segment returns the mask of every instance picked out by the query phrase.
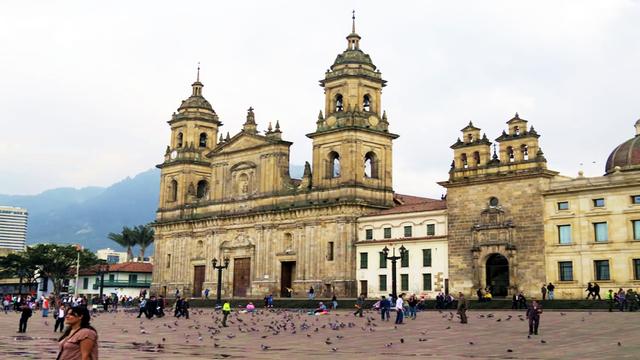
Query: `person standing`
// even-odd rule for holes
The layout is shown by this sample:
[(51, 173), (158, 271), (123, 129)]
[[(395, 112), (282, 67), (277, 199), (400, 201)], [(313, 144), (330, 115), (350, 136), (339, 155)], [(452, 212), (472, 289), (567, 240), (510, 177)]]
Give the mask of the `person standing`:
[(42, 307), (42, 317), (48, 317), (49, 307), (49, 300), (48, 298), (43, 296)]
[(600, 293), (600, 286), (596, 283), (594, 281), (593, 286), (593, 299), (595, 300), (597, 296), (598, 300), (601, 300)]
[(418, 301), (415, 295), (414, 294), (409, 297), (408, 301), (409, 311), (409, 317), (413, 320), (415, 320), (417, 316), (417, 307)]
[(31, 308), (28, 303), (23, 302), (19, 307), (21, 311), (21, 316), (19, 322), (19, 333), (26, 333), (28, 320), (32, 315), (33, 312)]
[(547, 286), (548, 295), (548, 299), (550, 300), (554, 300), (554, 294), (555, 286), (550, 282)]
[(384, 296), (381, 297), (380, 306), (380, 308), (381, 318), (383, 322), (386, 318), (386, 321), (389, 321), (390, 315), (390, 311), (391, 303), (389, 299), (388, 299)]
[(58, 360), (83, 360), (87, 359), (98, 360), (98, 338), (97, 331), (90, 324), (90, 314), (87, 308), (83, 306), (68, 308), (66, 313), (65, 322), (69, 325), (59, 340), (59, 347)]
[(209, 294), (210, 290), (207, 288), (206, 288), (204, 293), (205, 295), (205, 299), (208, 300), (209, 298)]
[(185, 316), (186, 319), (189, 319), (189, 298), (185, 298), (185, 299), (182, 305), (182, 315)]
[(337, 309), (338, 305), (337, 298), (336, 294), (334, 293), (331, 300), (332, 302), (332, 306), (334, 310)]
[(607, 300), (609, 304), (609, 312), (612, 312), (613, 306), (614, 306), (615, 298), (614, 294), (612, 289), (609, 289), (607, 297)]
[(546, 299), (547, 289), (545, 284), (543, 284), (540, 290), (541, 290), (542, 298), (543, 302)]
[(161, 295), (160, 295), (157, 302), (157, 314), (156, 314), (159, 318), (164, 316), (164, 310), (165, 306), (166, 306), (164, 297)]
[(148, 319), (151, 319), (157, 312), (158, 303), (155, 295), (151, 295), (151, 297), (147, 301), (145, 307), (145, 314)]
[(315, 292), (313, 287), (311, 286), (308, 292), (308, 296), (309, 300), (314, 300), (315, 296)]
[(66, 313), (64, 305), (60, 305), (58, 310), (54, 313), (56, 319), (54, 327), (54, 332), (56, 332), (59, 328), (61, 333), (63, 330), (64, 326), (64, 322)]
[(538, 330), (540, 319), (540, 315), (542, 312), (542, 308), (536, 300), (533, 300), (530, 307), (527, 310), (526, 316), (529, 321), (529, 335), (538, 335)]
[(223, 319), (222, 321), (223, 327), (228, 327), (228, 325), (226, 323), (228, 317), (231, 311), (231, 307), (229, 302), (227, 301), (226, 300), (222, 307)]
[(363, 310), (365, 301), (364, 294), (360, 294), (356, 301), (356, 305), (355, 305), (357, 310), (354, 312), (354, 316), (364, 317), (363, 316)]
[(463, 293), (459, 291), (459, 295), (457, 309), (457, 313), (459, 314), (462, 325), (467, 323), (467, 319), (466, 312), (468, 308), (468, 302)]
[(401, 324), (403, 323), (404, 311), (404, 301), (403, 296), (404, 298), (404, 293), (403, 293), (398, 296), (398, 297), (395, 304), (396, 315), (396, 319), (395, 324)]

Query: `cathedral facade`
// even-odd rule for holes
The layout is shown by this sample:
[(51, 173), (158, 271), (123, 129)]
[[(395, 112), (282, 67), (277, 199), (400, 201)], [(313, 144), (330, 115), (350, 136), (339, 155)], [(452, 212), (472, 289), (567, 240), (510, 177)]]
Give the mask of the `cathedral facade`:
[(381, 92), (386, 83), (369, 56), (360, 49), (360, 36), (356, 33), (354, 23), (352, 31), (347, 37), (347, 49), (340, 54), (320, 82), (325, 94), (324, 109), (315, 122), (315, 130), (307, 135), (313, 142), (312, 160), (306, 163), (302, 179), (292, 179), (289, 174), (289, 151), (292, 143), (283, 139), (280, 124), (269, 124), (266, 131), (259, 133), (254, 110), (249, 107), (243, 129), (233, 136), (221, 134), (222, 122), (210, 103), (203, 96), (203, 86), (199, 78), (193, 83), (191, 96), (183, 102), (168, 122), (171, 128), (171, 138), (161, 168), (160, 202), (154, 226), (156, 234), (155, 265), (151, 292), (173, 295), (176, 289), (186, 296), (200, 296), (202, 289), (216, 289), (217, 273), (211, 264), (214, 259), (221, 265), (228, 259), (228, 268), (222, 272), (223, 296), (245, 297), (301, 295), (312, 285), (318, 294), (329, 295), (334, 293), (339, 297), (356, 296), (356, 257), (357, 217), (393, 206), (392, 171), (392, 142), (397, 136), (389, 131), (389, 124), (381, 106)]

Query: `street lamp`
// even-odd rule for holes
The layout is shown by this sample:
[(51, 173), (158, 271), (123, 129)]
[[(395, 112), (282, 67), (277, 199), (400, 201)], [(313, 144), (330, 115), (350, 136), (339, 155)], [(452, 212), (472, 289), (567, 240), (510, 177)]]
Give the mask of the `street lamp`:
[(212, 264), (213, 268), (218, 270), (217, 285), (216, 307), (222, 306), (221, 305), (221, 290), (222, 274), (222, 270), (227, 268), (229, 264), (230, 261), (228, 257), (224, 258), (224, 265), (217, 265), (217, 259), (215, 258), (212, 259)]
[(108, 263), (98, 264), (98, 274), (100, 274), (100, 289), (99, 298), (102, 302), (103, 297), (104, 279), (104, 275), (109, 272), (109, 265)]
[(396, 264), (397, 260), (403, 258), (407, 253), (406, 248), (402, 245), (399, 249), (401, 254), (398, 256), (395, 255), (395, 246), (393, 249), (392, 256), (388, 256), (389, 250), (386, 245), (382, 251), (385, 255), (385, 259), (391, 260), (392, 264), (392, 295), (395, 300), (397, 298), (397, 294), (396, 271)]

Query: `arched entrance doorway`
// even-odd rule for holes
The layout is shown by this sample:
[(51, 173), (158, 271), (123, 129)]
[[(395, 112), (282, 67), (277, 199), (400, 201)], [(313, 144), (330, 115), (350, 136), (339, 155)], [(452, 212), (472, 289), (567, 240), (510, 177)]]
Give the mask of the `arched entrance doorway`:
[(486, 264), (486, 284), (491, 290), (493, 296), (508, 296), (509, 280), (509, 264), (507, 258), (500, 254), (493, 254), (488, 257)]

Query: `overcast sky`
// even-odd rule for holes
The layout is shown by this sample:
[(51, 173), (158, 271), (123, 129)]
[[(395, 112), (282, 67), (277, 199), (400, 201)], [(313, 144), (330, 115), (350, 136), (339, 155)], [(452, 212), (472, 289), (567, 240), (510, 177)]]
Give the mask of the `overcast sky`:
[(389, 117), (391, 131), (400, 135), (394, 144), (394, 190), (403, 193), (437, 197), (445, 191), (434, 182), (447, 179), (452, 156), (451, 146), (470, 119), (493, 141), (516, 111), (542, 134), (540, 140), (550, 168), (574, 177), (582, 167), (588, 176), (602, 175), (606, 158), (615, 146), (634, 135), (633, 124), (640, 116), (640, 2), (635, 0), (579, 1), (340, 1), (289, 1), (198, 1), (2, 1), (0, 7), (0, 194), (32, 194), (56, 187), (104, 186), (146, 170), (161, 162), (170, 133), (167, 121), (183, 99), (189, 96), (199, 61), (204, 92), (223, 122), (222, 132), (237, 133), (245, 119), (246, 109), (253, 105), (260, 130), (265, 130), (268, 122), (279, 120), (286, 140), (292, 141), (291, 164), (302, 164), (311, 158), (311, 141), (303, 135), (314, 130), (318, 112), (323, 106), (323, 91), (317, 84), (337, 55), (346, 48), (345, 36), (351, 31), (351, 9), (356, 8), (357, 32), (362, 36), (361, 47), (372, 59), (388, 82), (381, 101)]

